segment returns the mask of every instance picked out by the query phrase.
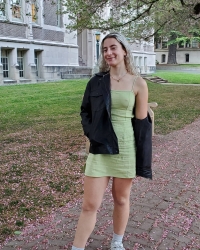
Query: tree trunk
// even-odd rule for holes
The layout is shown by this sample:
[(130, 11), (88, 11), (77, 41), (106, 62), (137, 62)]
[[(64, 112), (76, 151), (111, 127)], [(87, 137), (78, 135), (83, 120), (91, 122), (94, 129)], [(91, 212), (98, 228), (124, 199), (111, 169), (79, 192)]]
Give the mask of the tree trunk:
[[(167, 64), (177, 64), (176, 57), (177, 45), (175, 42), (174, 44), (170, 44), (168, 47), (168, 59)], [(173, 33), (170, 38), (170, 40), (174, 40), (175, 39), (175, 35)]]
[(172, 44), (168, 46), (168, 59), (167, 64), (177, 64), (176, 58), (176, 54), (177, 44)]

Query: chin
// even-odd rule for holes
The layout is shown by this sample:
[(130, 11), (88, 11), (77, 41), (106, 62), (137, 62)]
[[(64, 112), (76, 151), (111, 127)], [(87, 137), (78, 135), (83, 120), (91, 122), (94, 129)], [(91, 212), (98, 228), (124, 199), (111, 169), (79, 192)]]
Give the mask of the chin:
[(116, 67), (118, 65), (115, 63), (109, 63), (107, 64), (111, 67)]

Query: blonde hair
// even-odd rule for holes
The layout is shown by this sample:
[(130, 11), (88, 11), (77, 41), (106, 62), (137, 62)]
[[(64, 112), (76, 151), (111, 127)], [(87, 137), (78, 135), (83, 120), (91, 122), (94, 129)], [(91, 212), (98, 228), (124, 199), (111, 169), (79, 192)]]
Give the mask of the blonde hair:
[(121, 34), (117, 32), (111, 32), (103, 38), (101, 45), (101, 55), (99, 61), (99, 68), (100, 72), (105, 72), (110, 70), (109, 66), (106, 62), (103, 55), (103, 47), (104, 41), (108, 38), (115, 38), (121, 45), (123, 49), (126, 53), (126, 55), (124, 58), (125, 65), (127, 70), (130, 74), (137, 75), (139, 75), (139, 73), (133, 62), (133, 58), (131, 50), (130, 45), (125, 37)]

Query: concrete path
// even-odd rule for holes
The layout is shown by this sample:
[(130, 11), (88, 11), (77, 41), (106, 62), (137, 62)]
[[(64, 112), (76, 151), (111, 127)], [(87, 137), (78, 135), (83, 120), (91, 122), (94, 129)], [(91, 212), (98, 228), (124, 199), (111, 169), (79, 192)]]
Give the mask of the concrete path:
[[(147, 180), (143, 178), (136, 178), (133, 182), (131, 197), (131, 209), (129, 221), (124, 239), (124, 247), (128, 250), (148, 250), (152, 249), (157, 250), (200, 250), (200, 143), (200, 118), (183, 129), (164, 136), (159, 135), (155, 135), (153, 139), (153, 181)], [(24, 230), (22, 235), (7, 241), (5, 246), (0, 249), (6, 250), (19, 249), (46, 249), (50, 250), (69, 249), (72, 243), (77, 222), (81, 207), (81, 199), (70, 203), (64, 208), (58, 210), (32, 225), (27, 226)], [(111, 193), (110, 194), (111, 181), (105, 195), (102, 206), (98, 213), (98, 220), (95, 229), (88, 242), (86, 249), (91, 250), (109, 249), (110, 242), (112, 235), (112, 211), (113, 207)]]
[(169, 83), (159, 83), (157, 84), (166, 85), (172, 85), (175, 86), (173, 85), (180, 86), (195, 86), (200, 87), (200, 84), (189, 84), (175, 83), (171, 83), (167, 82)]

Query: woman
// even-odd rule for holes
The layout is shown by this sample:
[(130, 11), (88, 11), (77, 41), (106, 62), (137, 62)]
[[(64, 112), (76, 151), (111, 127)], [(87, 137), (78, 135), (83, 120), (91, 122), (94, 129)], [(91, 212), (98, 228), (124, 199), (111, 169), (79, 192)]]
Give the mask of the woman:
[[(122, 241), (128, 220), (129, 216), (129, 200), (132, 183), (132, 179), (136, 176), (136, 153), (134, 132), (132, 124), (133, 116), (133, 109), (136, 105), (135, 112), (136, 121), (146, 121), (147, 116), (148, 91), (146, 82), (137, 74), (132, 62), (132, 55), (127, 41), (120, 33), (109, 33), (103, 40), (101, 46), (101, 55), (100, 72), (90, 79), (86, 88), (81, 108), (82, 125), (85, 135), (90, 139), (90, 149), (86, 164), (84, 186), (84, 193), (82, 209), (77, 228), (72, 250), (83, 250), (89, 237), (93, 230), (95, 225), (97, 211), (101, 204), (105, 190), (108, 184), (110, 177), (113, 177), (112, 189), (112, 193), (114, 201), (113, 222), (113, 238), (111, 244), (111, 250), (117, 250), (124, 249)], [(147, 174), (146, 178), (152, 178)]]

